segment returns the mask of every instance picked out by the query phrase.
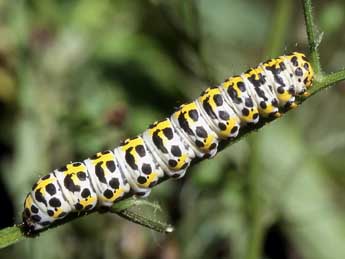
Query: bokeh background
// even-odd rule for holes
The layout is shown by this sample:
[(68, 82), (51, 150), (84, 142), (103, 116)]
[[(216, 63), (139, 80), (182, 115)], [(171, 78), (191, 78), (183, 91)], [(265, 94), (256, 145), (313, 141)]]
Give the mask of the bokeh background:
[[(291, 51), (307, 52), (307, 46), (301, 1), (185, 0), (101, 1), (1, 0), (0, 6), (0, 226), (5, 227), (20, 222), (23, 200), (36, 178), (68, 162), (81, 160), (99, 151), (115, 147), (120, 141), (143, 131), (151, 122), (169, 115), (179, 105), (195, 97), (209, 85), (221, 82), (230, 75), (239, 73), (267, 58)], [(154, 189), (149, 199), (162, 205), (165, 220), (175, 225), (175, 233), (164, 235), (134, 224), (114, 215), (96, 213), (44, 233), (39, 238), (26, 240), (0, 251), (0, 258), (161, 258), (165, 259), (200, 258), (345, 259), (345, 160), (345, 87), (341, 84), (314, 96), (299, 108), (221, 152), (216, 158), (200, 163), (191, 169), (183, 180), (167, 181)], [(313, 1), (318, 35), (322, 41), (320, 45), (321, 61), (326, 71), (334, 71), (345, 66), (345, 1)]]

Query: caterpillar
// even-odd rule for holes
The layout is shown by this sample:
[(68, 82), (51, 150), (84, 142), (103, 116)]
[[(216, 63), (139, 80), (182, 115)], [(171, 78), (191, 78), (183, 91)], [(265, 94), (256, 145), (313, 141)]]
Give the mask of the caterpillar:
[(29, 235), (36, 233), (48, 227), (53, 223), (64, 218), (71, 213), (85, 212), (107, 208), (119, 201), (133, 195), (144, 197), (150, 194), (151, 188), (167, 178), (180, 178), (184, 176), (186, 171), (194, 159), (212, 158), (216, 155), (219, 142), (223, 140), (236, 138), (240, 130), (251, 124), (259, 123), (260, 118), (279, 117), (282, 109), (289, 109), (297, 106), (295, 98), (302, 95), (308, 95), (307, 89), (312, 86), (313, 76), (313, 69), (303, 53), (293, 52), (293, 53), (268, 60), (241, 74), (228, 78), (220, 85), (208, 88), (202, 92), (200, 96), (193, 101), (182, 105), (169, 117), (153, 123), (141, 134), (135, 137), (127, 139), (114, 149), (98, 153), (82, 162), (72, 162), (43, 176), (33, 185), (32, 190), (26, 197), (22, 214), (25, 233)]

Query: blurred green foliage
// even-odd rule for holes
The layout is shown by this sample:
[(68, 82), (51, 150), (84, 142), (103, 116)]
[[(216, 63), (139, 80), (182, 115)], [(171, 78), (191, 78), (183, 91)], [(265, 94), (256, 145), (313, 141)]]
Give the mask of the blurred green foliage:
[[(306, 39), (301, 6), (298, 1), (284, 1), (200, 0), (90, 1), (22, 0), (10, 1), (2, 0), (0, 4), (0, 145), (2, 197), (11, 197), (0, 201), (2, 217), (12, 220), (11, 205), (14, 212), (15, 222), (19, 222), (24, 198), (36, 178), (67, 162), (81, 160), (98, 151), (113, 148), (124, 138), (140, 133), (149, 123), (168, 115), (180, 104), (197, 96), (206, 86), (221, 82), (225, 77), (241, 72), (274, 54), (278, 55), (288, 51), (306, 51)], [(175, 225), (175, 232), (168, 235), (158, 234), (112, 215), (93, 214), (44, 233), (38, 238), (26, 241), (0, 251), (1, 258), (269, 258), (345, 259), (345, 204), (344, 200), (345, 188), (344, 160), (345, 150), (345, 86), (335, 87), (311, 98), (299, 109), (221, 152), (215, 159), (197, 164), (182, 180), (166, 182), (154, 188), (150, 199), (160, 202), (169, 221)], [(344, 31), (344, 1), (314, 1), (315, 20), (324, 36), (320, 47), (322, 62), (328, 72), (344, 66), (345, 49)], [(262, 250), (262, 257), (254, 252)]]

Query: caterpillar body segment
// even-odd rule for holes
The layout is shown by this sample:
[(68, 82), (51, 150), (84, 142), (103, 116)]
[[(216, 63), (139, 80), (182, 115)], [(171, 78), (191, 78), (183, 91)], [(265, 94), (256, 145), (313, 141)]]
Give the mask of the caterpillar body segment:
[(169, 118), (156, 122), (150, 125), (148, 129), (143, 133), (143, 137), (153, 156), (157, 162), (161, 167), (166, 174), (170, 177), (179, 178), (183, 177), (192, 160), (195, 156), (195, 154), (188, 143), (184, 140), (176, 130)]
[(24, 202), (23, 220), (25, 234), (32, 235), (49, 226), (56, 221), (62, 219), (71, 213), (86, 212), (112, 206), (116, 202), (132, 195), (147, 196), (152, 188), (168, 177), (175, 178), (183, 177), (187, 169), (194, 159), (210, 158), (216, 155), (219, 142), (225, 139), (232, 139), (236, 138), (240, 130), (250, 124), (257, 124), (261, 118), (270, 116), (279, 117), (282, 108), (293, 108), (297, 106), (295, 102), (296, 97), (308, 94), (307, 90), (311, 87), (313, 79), (313, 71), (304, 54), (295, 52), (290, 54), (266, 61), (242, 74), (228, 78), (221, 85), (205, 89), (198, 98), (191, 102), (180, 106), (172, 115), (151, 125), (141, 134), (135, 137), (127, 139), (113, 150), (101, 152), (81, 162), (70, 163), (63, 167), (53, 171), (36, 182)]
[(121, 199), (124, 195), (130, 191), (130, 186), (127, 179), (120, 168), (120, 164), (116, 158), (114, 152), (109, 150), (103, 152), (99, 152), (90, 158), (84, 160), (84, 163), (88, 169), (89, 177), (90, 175), (91, 186), (97, 194), (98, 202), (98, 206), (103, 207), (109, 207), (113, 205), (116, 201)]
[(225, 99), (222, 93), (222, 89), (219, 87), (213, 87), (211, 88), (207, 88), (200, 96), (197, 100), (200, 108), (201, 113), (205, 113), (208, 118), (208, 122), (213, 131), (222, 139), (235, 138), (238, 134), (240, 128), (240, 124), (241, 120), (236, 114), (234, 110), (228, 105), (224, 105)]

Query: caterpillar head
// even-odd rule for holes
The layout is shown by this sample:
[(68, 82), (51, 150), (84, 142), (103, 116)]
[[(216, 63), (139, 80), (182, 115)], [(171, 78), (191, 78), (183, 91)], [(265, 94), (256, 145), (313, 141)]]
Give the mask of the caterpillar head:
[(38, 230), (44, 229), (46, 225), (51, 221), (46, 213), (43, 212), (40, 207), (38, 207), (32, 197), (31, 193), (27, 195), (27, 196), (24, 203), (24, 210), (22, 216), (24, 225), (23, 229), (25, 234), (27, 235), (31, 235)]
[(294, 73), (294, 79), (296, 95), (302, 95), (307, 96), (308, 94), (307, 90), (312, 86), (312, 85), (314, 74), (312, 67), (303, 53), (295, 52), (293, 52), (293, 53), (287, 56), (288, 60), (290, 64), (291, 72)]

